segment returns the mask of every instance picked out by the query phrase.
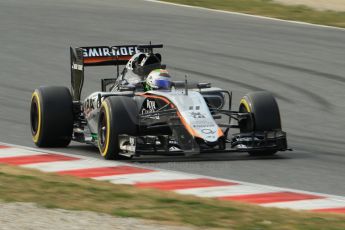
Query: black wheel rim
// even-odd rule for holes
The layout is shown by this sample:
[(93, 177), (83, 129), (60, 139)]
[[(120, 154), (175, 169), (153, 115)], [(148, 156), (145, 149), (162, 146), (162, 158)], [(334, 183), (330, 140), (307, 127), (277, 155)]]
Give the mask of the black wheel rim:
[(98, 132), (99, 144), (102, 151), (104, 151), (107, 135), (106, 137), (107, 129), (107, 122), (106, 117), (104, 113), (104, 111), (102, 111), (100, 115), (100, 120)]
[[(243, 121), (239, 122), (240, 132), (252, 132), (254, 128), (253, 118), (251, 115), (248, 119), (242, 120)], [(245, 106), (241, 105), (239, 109), (239, 112), (242, 113), (248, 113), (247, 108), (246, 110)]]
[(33, 136), (36, 135), (36, 134), (38, 130), (38, 121), (39, 117), (38, 119), (39, 114), (38, 113), (38, 109), (37, 100), (35, 99), (34, 98), (31, 104), (30, 113), (31, 129), (31, 131)]

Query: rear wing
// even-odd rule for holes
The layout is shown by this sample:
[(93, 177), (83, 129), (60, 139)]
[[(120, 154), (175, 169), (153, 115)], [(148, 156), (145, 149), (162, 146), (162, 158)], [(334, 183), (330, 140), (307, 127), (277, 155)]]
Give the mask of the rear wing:
[(88, 66), (122, 65), (126, 65), (127, 63), (133, 55), (139, 52), (152, 52), (153, 48), (162, 48), (164, 45), (153, 45), (133, 45), (111, 46), (80, 47), (74, 48), (70, 47), (70, 55), (71, 77), (71, 89), (73, 100), (80, 101), (81, 93), (84, 81), (84, 68)]

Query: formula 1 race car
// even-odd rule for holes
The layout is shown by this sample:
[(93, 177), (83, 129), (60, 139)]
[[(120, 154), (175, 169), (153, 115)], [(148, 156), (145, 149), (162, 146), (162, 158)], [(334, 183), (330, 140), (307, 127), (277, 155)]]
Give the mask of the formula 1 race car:
[[(101, 155), (107, 159), (116, 159), (144, 155), (154, 155), (189, 154), (224, 152), (247, 152), (251, 155), (262, 156), (272, 155), (279, 151), (288, 151), (286, 133), (282, 131), (279, 109), (275, 98), (269, 93), (265, 91), (248, 93), (241, 99), (238, 111), (233, 111), (231, 107), (232, 101), (232, 92), (214, 87), (209, 83), (188, 83), (187, 78), (183, 81), (173, 81), (166, 68), (161, 62), (162, 56), (152, 51), (164, 45), (137, 45), (86, 47), (70, 48), (71, 72), (71, 90), (65, 87), (47, 86), (36, 89), (32, 95), (30, 115), (32, 136), (35, 144), (39, 147), (63, 147), (68, 146), (71, 140), (98, 146)], [(101, 91), (94, 92), (82, 101), (81, 95), (84, 79), (85, 66), (115, 65), (117, 69), (116, 77), (101, 80)], [(125, 67), (120, 71), (120, 65)]]

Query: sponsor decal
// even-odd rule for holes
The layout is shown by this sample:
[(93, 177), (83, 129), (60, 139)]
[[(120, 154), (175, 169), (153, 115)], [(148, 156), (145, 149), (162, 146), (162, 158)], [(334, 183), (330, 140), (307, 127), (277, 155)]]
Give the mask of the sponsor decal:
[(199, 112), (191, 112), (190, 115), (192, 117), (195, 119), (200, 119), (205, 118), (205, 115), (204, 115)]
[(93, 111), (96, 107), (97, 109), (97, 103), (96, 105), (97, 101), (96, 103), (97, 98), (89, 98), (85, 100), (83, 105), (84, 109), (84, 113), (86, 118), (90, 118), (92, 110)]
[(98, 141), (98, 134), (96, 133), (91, 133), (91, 135), (92, 139), (96, 141), (97, 139)]
[(216, 133), (216, 132), (210, 129), (202, 129), (201, 132), (205, 134), (212, 134)]
[(135, 139), (132, 137), (129, 138), (129, 143), (131, 146), (135, 146)]
[(73, 63), (72, 65), (72, 69), (77, 70), (78, 70), (82, 71), (83, 69), (83, 65), (79, 64), (77, 64)]
[(170, 139), (169, 141), (169, 145), (178, 145), (178, 142), (176, 140)]
[(95, 99), (88, 98), (84, 103), (84, 108), (86, 109), (90, 109), (91, 110), (95, 109), (94, 103)]
[[(156, 101), (151, 99), (146, 99), (146, 102), (145, 100), (144, 105), (141, 111), (141, 115), (142, 114), (152, 113), (157, 111)], [(158, 114), (156, 115), (149, 118), (156, 119), (160, 119), (159, 115)]]
[(215, 126), (215, 123), (209, 121), (203, 120), (198, 120), (200, 121), (196, 120), (198, 121), (193, 121), (192, 123), (192, 127), (195, 128), (199, 129), (206, 128), (211, 128)]
[(181, 151), (181, 149), (175, 146), (171, 146), (170, 148), (169, 146), (169, 152), (176, 152)]
[(139, 51), (136, 46), (120, 46), (115, 48), (117, 48), (118, 49), (113, 49), (110, 47), (86, 47), (82, 48), (83, 50), (83, 56), (84, 58), (93, 57), (104, 57), (123, 56), (133, 56), (134, 54), (139, 52)]

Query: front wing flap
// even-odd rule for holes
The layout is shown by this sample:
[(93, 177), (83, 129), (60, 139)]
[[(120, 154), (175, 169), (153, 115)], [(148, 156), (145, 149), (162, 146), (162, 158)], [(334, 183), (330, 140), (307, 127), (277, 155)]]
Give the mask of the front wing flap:
[[(192, 150), (184, 151), (178, 147), (177, 141), (174, 145), (170, 145), (171, 140), (167, 140), (167, 142), (163, 143), (156, 137), (145, 137), (148, 141), (144, 145), (138, 143), (138, 138), (142, 139), (144, 137), (133, 137), (125, 135), (121, 135), (119, 139), (120, 143), (121, 154), (126, 156), (145, 155), (170, 155), (181, 154), (190, 155), (202, 153), (232, 152), (244, 152), (272, 150), (281, 151), (292, 150), (287, 147), (287, 142), (286, 133), (280, 130), (276, 131), (255, 132), (247, 133), (242, 133), (234, 134), (231, 140), (227, 140), (227, 144), (225, 144), (225, 148), (221, 147), (223, 145), (207, 148), (193, 148), (194, 152)], [(175, 146), (172, 149), (171, 146)]]
[(246, 133), (242, 133), (234, 134), (230, 142), (231, 144), (231, 148), (238, 151), (245, 151), (243, 152), (258, 150), (272, 150), (283, 151), (288, 150), (287, 143), (286, 132), (279, 130), (275, 131), (254, 132)]

